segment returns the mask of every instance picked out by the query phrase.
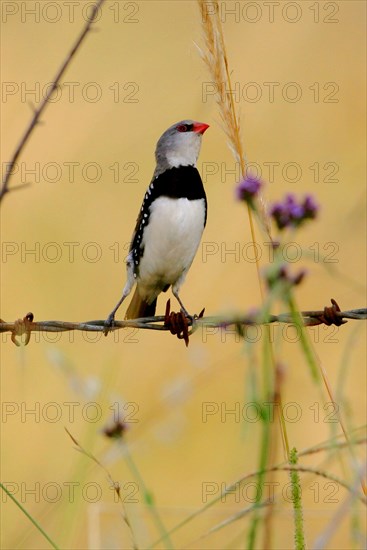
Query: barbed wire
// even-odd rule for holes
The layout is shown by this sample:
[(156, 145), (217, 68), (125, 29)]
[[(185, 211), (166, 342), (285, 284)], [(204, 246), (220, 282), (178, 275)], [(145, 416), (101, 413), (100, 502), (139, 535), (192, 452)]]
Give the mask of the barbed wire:
[[(243, 316), (203, 316), (204, 309), (199, 316), (189, 319), (180, 312), (176, 313), (170, 311), (170, 301), (168, 299), (165, 316), (155, 316), (129, 320), (115, 321), (113, 327), (106, 329), (105, 320), (95, 320), (83, 322), (53, 321), (41, 321), (35, 322), (33, 313), (28, 313), (24, 318), (11, 322), (0, 320), (0, 333), (11, 332), (11, 341), (19, 347), (20, 343), (16, 338), (25, 335), (24, 345), (29, 344), (31, 332), (65, 332), (69, 331), (100, 332), (105, 333), (126, 328), (133, 328), (147, 330), (169, 331), (180, 339), (184, 339), (187, 345), (189, 336), (201, 326), (224, 328), (232, 326), (240, 331), (245, 326), (278, 323), (295, 324), (294, 314), (288, 312), (275, 315), (270, 315), (262, 319), (259, 313), (253, 313)], [(340, 326), (350, 320), (367, 320), (367, 308), (363, 308), (341, 311), (336, 301), (331, 299), (332, 305), (321, 310), (299, 311), (304, 326), (313, 326), (323, 324)]]
[(39, 106), (33, 110), (33, 115), (29, 124), (26, 129), (17, 146), (10, 161), (6, 164), (6, 170), (2, 187), (0, 191), (0, 202), (8, 192), (20, 189), (28, 185), (27, 183), (22, 184), (9, 188), (10, 179), (13, 174), (13, 170), (18, 159), (32, 133), (39, 121), (41, 115), (50, 101), (51, 95), (57, 87), (61, 79), (69, 65), (95, 21), (100, 8), (105, 0), (97, 0), (92, 9), (91, 14), (88, 18), (86, 23), (71, 49), (63, 61), (49, 87)]

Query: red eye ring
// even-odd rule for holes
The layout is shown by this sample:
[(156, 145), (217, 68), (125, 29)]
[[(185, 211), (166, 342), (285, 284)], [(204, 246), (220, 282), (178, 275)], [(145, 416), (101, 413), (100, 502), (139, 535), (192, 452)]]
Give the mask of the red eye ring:
[(187, 125), (181, 124), (183, 125), (179, 125), (177, 128), (177, 131), (181, 132), (185, 132), (189, 130), (188, 129)]

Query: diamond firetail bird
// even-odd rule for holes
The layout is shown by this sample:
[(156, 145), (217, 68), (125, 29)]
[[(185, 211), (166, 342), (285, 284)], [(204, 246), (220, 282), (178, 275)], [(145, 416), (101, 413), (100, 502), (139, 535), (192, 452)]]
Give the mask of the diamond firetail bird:
[(202, 181), (196, 165), (201, 146), (202, 136), (209, 126), (207, 124), (188, 120), (184, 120), (173, 125), (164, 132), (156, 145), (156, 168), (151, 182), (146, 192), (132, 238), (127, 261), (127, 280), (121, 298), (105, 322), (106, 332), (113, 325), (116, 312), (136, 283), (136, 289), (126, 313), (125, 319), (132, 319), (154, 315), (158, 295), (172, 287), (172, 291), (179, 303), (184, 314), (190, 317), (179, 296), (179, 290), (192, 263), (198, 248), (206, 222), (207, 212), (206, 196)]

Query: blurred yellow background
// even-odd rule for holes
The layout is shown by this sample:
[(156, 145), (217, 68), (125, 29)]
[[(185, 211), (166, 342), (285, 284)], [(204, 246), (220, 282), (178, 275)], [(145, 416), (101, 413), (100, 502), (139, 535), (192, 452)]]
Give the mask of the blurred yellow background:
[[(203, 43), (200, 14), (194, 1), (106, 1), (94, 32), (89, 33), (20, 159), (12, 184), (32, 184), (6, 196), (1, 208), (2, 256), (1, 317), (10, 322), (32, 310), (36, 320), (82, 321), (106, 318), (118, 299), (125, 280), (124, 258), (141, 201), (154, 169), (154, 150), (157, 139), (173, 123), (187, 117), (209, 123), (198, 164), (208, 196), (208, 220), (201, 247), (180, 294), (187, 308), (194, 313), (206, 307), (206, 314), (245, 312), (261, 304), (255, 266), (247, 252), (251, 237), (245, 208), (234, 199), (237, 169), (221, 126), (209, 76), (197, 50)], [(2, 334), (2, 448), (1, 479), (61, 548), (131, 548), (129, 536), (104, 471), (74, 450), (65, 428), (103, 463), (125, 489), (126, 504), (140, 549), (161, 536), (144, 503), (143, 489), (122, 449), (102, 436), (102, 429), (119, 409), (129, 426), (126, 439), (131, 457), (153, 499), (167, 529), (171, 529), (231, 483), (258, 468), (262, 422), (251, 421), (248, 404), (255, 401), (251, 381), (261, 369), (261, 345), (242, 341), (231, 332), (207, 329), (192, 335), (189, 348), (166, 332), (124, 330), (108, 336), (78, 333), (33, 335), (27, 347), (17, 348)], [(247, 159), (263, 176), (266, 200), (277, 200), (288, 192), (313, 194), (321, 207), (318, 219), (296, 234), (289, 251), (294, 271), (306, 266), (309, 275), (296, 291), (299, 309), (322, 309), (333, 296), (344, 310), (365, 306), (365, 2), (349, 0), (332, 2), (220, 2), (220, 10)], [(32, 104), (37, 104), (82, 27), (89, 2), (2, 2), (2, 150), (2, 171), (30, 119)], [(300, 451), (326, 440), (341, 431), (313, 380), (291, 329), (276, 328), (277, 353), (284, 366), (283, 401), (288, 407), (287, 427), (290, 444)], [(309, 332), (350, 432), (366, 422), (365, 326), (352, 320), (346, 326), (314, 329)], [(332, 534), (326, 548), (364, 547), (351, 533), (363, 533), (363, 506), (350, 505), (335, 528), (335, 519), (349, 493), (321, 477), (304, 478), (305, 529), (309, 548), (331, 524)], [(250, 515), (211, 535), (203, 537), (211, 527), (252, 504), (250, 489), (210, 508), (171, 537), (175, 548), (245, 548)], [(47, 543), (9, 498), (3, 496), (2, 543), (3, 548), (49, 548)], [(293, 548), (292, 506), (282, 492), (289, 480), (285, 473), (278, 476), (272, 548)], [(320, 453), (304, 462), (328, 470), (353, 485), (356, 477), (347, 451), (337, 462)], [(273, 430), (279, 440), (277, 462), (284, 460), (277, 423)], [(270, 261), (268, 247), (262, 244), (262, 267)], [(158, 314), (163, 314), (167, 294), (158, 300)], [(259, 243), (266, 241), (257, 230)]]

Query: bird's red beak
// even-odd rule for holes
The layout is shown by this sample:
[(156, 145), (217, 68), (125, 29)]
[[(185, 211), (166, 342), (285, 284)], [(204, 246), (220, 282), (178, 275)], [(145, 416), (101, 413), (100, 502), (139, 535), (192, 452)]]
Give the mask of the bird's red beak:
[(195, 133), (197, 133), (204, 134), (204, 133), (209, 127), (209, 125), (204, 123), (196, 122), (193, 125), (193, 129)]

